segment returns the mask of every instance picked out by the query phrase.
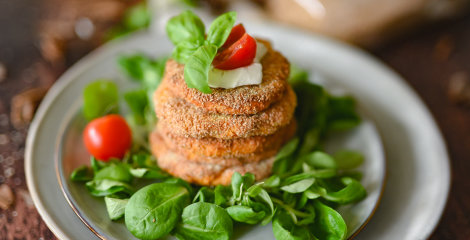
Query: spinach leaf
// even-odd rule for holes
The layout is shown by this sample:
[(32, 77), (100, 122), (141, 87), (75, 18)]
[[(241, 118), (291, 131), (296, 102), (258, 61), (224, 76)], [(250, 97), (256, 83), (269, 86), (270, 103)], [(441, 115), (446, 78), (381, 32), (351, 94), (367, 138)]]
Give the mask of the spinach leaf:
[(166, 31), (169, 38), (175, 46), (182, 42), (193, 42), (201, 46), (204, 42), (205, 32), (205, 28), (204, 24), (199, 17), (192, 12), (187, 10), (176, 16), (171, 18), (168, 22), (166, 26)]
[(171, 232), (176, 225), (180, 217), (183, 210), (189, 202), (189, 193), (186, 188), (178, 184), (166, 183), (154, 183), (143, 188), (138, 191), (130, 198), (125, 210), (125, 223), (129, 231), (138, 238), (143, 239), (156, 239), (165, 236)]
[(329, 130), (342, 131), (350, 129), (357, 126), (361, 120), (359, 116), (355, 110), (355, 99), (349, 96), (344, 96), (338, 97), (330, 96), (328, 103), (328, 126)]
[(275, 216), (272, 223), (273, 231), (274, 235), (277, 240), (304, 240), (317, 239), (311, 235), (307, 228), (300, 226), (296, 225), (291, 218), (286, 212), (282, 211), (278, 211)]
[(108, 196), (113, 195), (120, 195), (127, 196), (133, 193), (133, 190), (131, 186), (126, 183), (114, 180), (106, 179), (102, 179), (100, 180), (93, 180), (86, 183), (86, 186), (88, 190), (93, 196), (100, 197)]
[(275, 161), (276, 161), (289, 156), (293, 154), (297, 148), (297, 147), (299, 143), (299, 139), (297, 138), (295, 138), (291, 140), (281, 148), (275, 157)]
[(363, 186), (356, 180), (352, 178), (345, 177), (340, 180), (346, 185), (343, 189), (342, 189), (336, 192), (329, 192), (325, 195), (324, 196), (325, 199), (342, 204), (347, 204), (359, 201), (365, 198), (367, 194), (367, 193)]
[(141, 3), (127, 9), (124, 15), (122, 23), (110, 29), (106, 34), (106, 39), (109, 40), (118, 38), (127, 35), (132, 32), (141, 29), (147, 28), (150, 24), (151, 19), (151, 15), (145, 3)]
[(145, 3), (143, 3), (135, 5), (127, 10), (124, 16), (123, 22), (125, 27), (131, 30), (136, 30), (148, 27), (150, 25), (151, 17), (151, 16), (150, 12)]
[(273, 175), (264, 181), (263, 186), (263, 187), (268, 188), (274, 188), (279, 186), (281, 182), (281, 180), (279, 176), (277, 175)]
[(260, 222), (265, 217), (266, 213), (263, 211), (256, 212), (251, 207), (239, 205), (234, 205), (236, 206), (231, 206), (227, 208), (226, 209), (227, 212), (234, 221), (250, 224), (256, 224)]
[(360, 153), (355, 151), (343, 150), (342, 151), (336, 152), (333, 156), (339, 169), (351, 169), (355, 168), (359, 166), (363, 163), (364, 159), (364, 156)]
[(207, 38), (207, 42), (214, 45), (218, 47), (220, 47), (224, 44), (230, 33), (235, 22), (237, 16), (236, 12), (229, 12), (224, 14), (223, 14), (216, 18), (211, 24), (208, 31)]
[(195, 196), (193, 202), (193, 203), (198, 202), (205, 202), (214, 203), (215, 199), (215, 195), (213, 190), (211, 188), (205, 187), (201, 187)]
[(185, 187), (189, 194), (190, 198), (193, 196), (194, 192), (194, 190), (192, 186), (187, 182), (179, 178), (176, 178), (172, 177), (174, 178), (169, 178), (164, 181), (164, 183), (172, 183), (177, 184), (181, 186)]
[(213, 60), (217, 52), (217, 46), (209, 44), (199, 47), (188, 60), (184, 68), (184, 78), (186, 83), (189, 88), (195, 88), (202, 92), (207, 94), (212, 92), (212, 91), (208, 84), (208, 74)]
[(316, 210), (316, 217), (312, 230), (313, 234), (320, 239), (329, 239), (333, 240), (340, 239), (345, 239), (347, 232), (347, 228), (346, 224), (340, 214), (333, 209), (329, 207), (317, 200), (314, 200), (314, 206)]
[(307, 164), (315, 169), (333, 169), (338, 168), (336, 164), (335, 159), (328, 154), (320, 151), (316, 151), (302, 157), (303, 161)]
[(149, 168), (132, 168), (134, 169), (130, 169), (130, 171), (131, 175), (137, 178), (152, 179), (165, 179), (169, 177), (169, 175), (161, 170)]
[(305, 191), (314, 183), (315, 179), (316, 178), (307, 178), (294, 183), (289, 184), (282, 187), (280, 188), (284, 191), (292, 193), (300, 193)]
[(147, 93), (147, 91), (143, 90), (133, 90), (135, 91), (130, 91), (125, 93), (124, 95), (124, 99), (128, 105), (131, 111), (133, 119), (137, 124), (142, 125), (146, 123), (146, 121), (145, 112), (147, 108), (149, 103)]
[(106, 197), (104, 199), (106, 206), (108, 214), (111, 220), (115, 220), (119, 219), (124, 216), (125, 208), (127, 204), (129, 199), (122, 199)]
[(143, 88), (147, 89), (148, 91), (152, 91), (156, 89), (160, 83), (163, 77), (167, 58), (162, 58), (158, 60), (153, 60), (146, 56), (142, 54), (135, 54), (128, 56), (120, 56), (118, 59), (118, 64), (121, 70), (133, 80), (137, 81), (141, 83)]
[(94, 180), (101, 180), (105, 179), (124, 182), (129, 184), (132, 180), (132, 175), (130, 174), (128, 166), (122, 163), (113, 163), (101, 169), (95, 174)]
[(198, 202), (199, 203), (194, 203), (188, 206), (183, 210), (182, 221), (177, 226), (173, 234), (179, 239), (190, 240), (192, 239), (197, 240), (211, 240), (215, 239), (222, 240), (229, 240), (233, 232), (233, 224), (231, 218), (224, 209), (212, 203)]
[(89, 181), (93, 179), (93, 170), (87, 166), (81, 166), (73, 171), (70, 176), (70, 179), (73, 181)]
[(108, 163), (101, 161), (97, 160), (95, 157), (91, 156), (90, 159), (91, 168), (92, 168), (94, 173), (96, 174), (99, 170), (109, 165)]
[(85, 87), (83, 91), (83, 114), (87, 120), (92, 120), (99, 117), (109, 114), (114, 113), (118, 113), (119, 109), (118, 100), (118, 89), (115, 83), (111, 81), (107, 80), (96, 80)]
[[(231, 191), (230, 187), (222, 185), (217, 185), (214, 190), (214, 198), (215, 204), (224, 207), (232, 205), (230, 203), (232, 195), (232, 191)], [(233, 174), (232, 177), (233, 179)]]

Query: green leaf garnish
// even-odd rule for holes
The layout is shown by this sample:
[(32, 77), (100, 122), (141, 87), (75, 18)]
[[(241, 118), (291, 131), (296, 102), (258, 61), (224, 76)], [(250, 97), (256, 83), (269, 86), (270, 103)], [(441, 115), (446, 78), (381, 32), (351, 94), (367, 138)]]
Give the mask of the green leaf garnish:
[(86, 86), (83, 92), (83, 114), (87, 120), (91, 120), (105, 115), (114, 113), (118, 113), (119, 109), (118, 98), (118, 89), (115, 83), (111, 81), (107, 80), (96, 80)]
[(206, 40), (205, 35), (205, 27), (200, 18), (189, 10), (187, 10), (169, 20), (166, 27), (167, 34), (172, 43), (176, 46), (171, 56), (178, 62), (185, 65), (184, 70), (184, 78), (186, 83), (189, 88), (194, 88), (202, 92), (207, 94), (212, 92), (208, 84), (208, 74), (218, 49), (218, 47), (222, 46), (228, 37), (237, 17), (235, 12), (230, 12), (223, 14), (215, 19), (211, 24)]
[(216, 18), (211, 24), (208, 31), (207, 38), (207, 42), (214, 45), (218, 47), (220, 47), (224, 44), (230, 33), (234, 24), (235, 24), (236, 16), (237, 16), (236, 12), (229, 12), (224, 14), (223, 14)]
[(197, 50), (188, 60), (185, 66), (184, 71), (184, 78), (186, 83), (189, 88), (195, 88), (202, 92), (207, 94), (212, 92), (212, 91), (207, 82), (209, 70), (210, 70), (212, 61), (217, 53), (217, 47), (214, 45), (204, 45)]

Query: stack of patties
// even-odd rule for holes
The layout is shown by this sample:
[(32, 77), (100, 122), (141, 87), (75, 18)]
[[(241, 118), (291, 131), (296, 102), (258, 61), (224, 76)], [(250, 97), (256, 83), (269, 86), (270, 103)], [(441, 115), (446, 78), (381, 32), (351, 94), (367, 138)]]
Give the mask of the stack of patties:
[(289, 62), (278, 52), (274, 51), (268, 43), (263, 41), (268, 51), (261, 60), (263, 77), (261, 84), (243, 86), (229, 89), (213, 88), (211, 94), (205, 94), (195, 89), (188, 88), (184, 79), (184, 66), (171, 59), (167, 61), (164, 79), (154, 95), (155, 110), (159, 120), (157, 125), (150, 137), (152, 152), (157, 158), (159, 166), (174, 176), (179, 177), (189, 182), (204, 185), (229, 184), (233, 173), (238, 172), (242, 174), (249, 172), (254, 174), (258, 181), (270, 175), (274, 157), (282, 146), (295, 135), (296, 125), (293, 115), (297, 103), (295, 93), (287, 82), (289, 71)]

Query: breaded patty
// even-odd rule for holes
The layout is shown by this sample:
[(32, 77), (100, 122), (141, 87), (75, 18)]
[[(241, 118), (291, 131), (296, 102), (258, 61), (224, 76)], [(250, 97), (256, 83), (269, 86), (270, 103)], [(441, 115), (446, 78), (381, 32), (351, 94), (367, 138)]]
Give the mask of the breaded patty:
[[(237, 171), (242, 175), (249, 172), (255, 175), (256, 180), (262, 180), (270, 175), (272, 166), (274, 161), (274, 157), (256, 162), (228, 167), (217, 164), (199, 163), (189, 161), (182, 156), (170, 150), (164, 143), (158, 134), (153, 134), (150, 139), (152, 152), (157, 158), (158, 163), (161, 168), (172, 175), (183, 179), (191, 183), (202, 185), (208, 185), (212, 186), (220, 184), (226, 185), (230, 184), (232, 174)], [(156, 144), (157, 141), (162, 144)]]
[(290, 86), (288, 86), (282, 98), (267, 109), (254, 115), (237, 115), (219, 114), (207, 111), (201, 108), (187, 102), (183, 99), (179, 98), (169, 89), (167, 84), (164, 81), (154, 93), (154, 99), (155, 111), (159, 120), (164, 122), (170, 131), (176, 135), (193, 137), (198, 138), (210, 137), (223, 139), (242, 138), (273, 134), (280, 128), (290, 123), (292, 119), (297, 102), (296, 95)]
[[(251, 161), (256, 161), (260, 159), (264, 159), (268, 157), (267, 152), (277, 152), (281, 145), (282, 145), (294, 136), (296, 129), (296, 123), (294, 119), (291, 123), (286, 126), (281, 128), (273, 134), (266, 136), (257, 136), (245, 138), (226, 139), (210, 138), (196, 138), (174, 135), (163, 122), (159, 122), (156, 128), (161, 135), (163, 139), (170, 149), (181, 154), (189, 159), (200, 159), (200, 156), (203, 156), (219, 158), (230, 158), (247, 159)], [(266, 154), (259, 156), (253, 156), (254, 153), (261, 153), (266, 151)]]
[(268, 50), (266, 54), (261, 60), (263, 76), (261, 84), (257, 85), (240, 86), (236, 88), (230, 89), (212, 88), (213, 92), (210, 94), (205, 94), (195, 89), (188, 88), (184, 80), (184, 66), (171, 59), (167, 63), (163, 82), (168, 82), (170, 88), (178, 96), (193, 104), (212, 112), (228, 114), (255, 114), (268, 108), (272, 103), (276, 102), (282, 98), (288, 85), (287, 80), (290, 68), (288, 62), (280, 53), (273, 50), (268, 42), (260, 40), (265, 44)]
[(170, 151), (179, 155), (189, 162), (199, 163), (204, 164), (210, 164), (219, 165), (223, 167), (230, 167), (244, 164), (249, 163), (257, 162), (267, 158), (273, 157), (277, 153), (278, 149), (272, 148), (265, 151), (235, 156), (231, 155), (227, 155), (219, 157), (200, 155), (190, 151), (186, 151), (178, 148), (178, 146), (172, 145), (165, 142), (163, 135), (158, 131), (156, 130), (151, 133), (150, 140), (151, 138), (151, 144), (161, 145), (165, 145), (168, 149)]

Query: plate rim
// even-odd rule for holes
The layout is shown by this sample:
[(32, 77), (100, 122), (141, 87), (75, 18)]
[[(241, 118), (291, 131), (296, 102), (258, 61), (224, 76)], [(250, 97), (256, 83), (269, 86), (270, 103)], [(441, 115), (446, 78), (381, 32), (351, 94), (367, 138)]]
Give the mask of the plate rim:
[[(48, 106), (52, 104), (59, 93), (63, 91), (73, 80), (73, 79), (92, 64), (91, 60), (98, 58), (105, 53), (117, 47), (121, 42), (130, 40), (144, 34), (149, 34), (146, 32), (140, 32), (124, 38), (111, 42), (100, 47), (90, 53), (80, 60), (62, 75), (51, 88), (46, 96), (42, 101), (28, 132), (25, 148), (25, 172), (27, 185), (36, 208), (46, 224), (57, 237), (66, 237), (68, 236), (48, 214), (39, 192), (36, 191), (36, 185), (33, 181), (34, 170), (32, 169), (32, 165), (34, 140), (36, 139), (38, 130), (49, 110)], [(448, 199), (450, 188), (450, 163), (446, 145), (440, 129), (436, 123), (434, 118), (420, 97), (399, 75), (373, 56), (346, 43), (341, 43), (336, 40), (308, 32), (288, 28), (284, 26), (277, 25), (270, 23), (262, 23), (261, 25), (268, 25), (269, 27), (278, 28), (289, 33), (294, 33), (299, 35), (312, 37), (325, 44), (348, 52), (347, 54), (366, 60), (368, 64), (372, 63), (384, 73), (392, 77), (406, 92), (406, 94), (411, 95), (425, 113), (429, 121), (430, 125), (439, 137), (438, 142), (443, 148), (446, 159), (442, 161), (444, 169), (443, 175), (446, 181), (443, 185), (445, 192), (445, 198), (442, 200), (437, 212), (435, 219), (431, 220), (432, 224), (424, 235), (429, 236), (433, 232), (441, 217)]]

